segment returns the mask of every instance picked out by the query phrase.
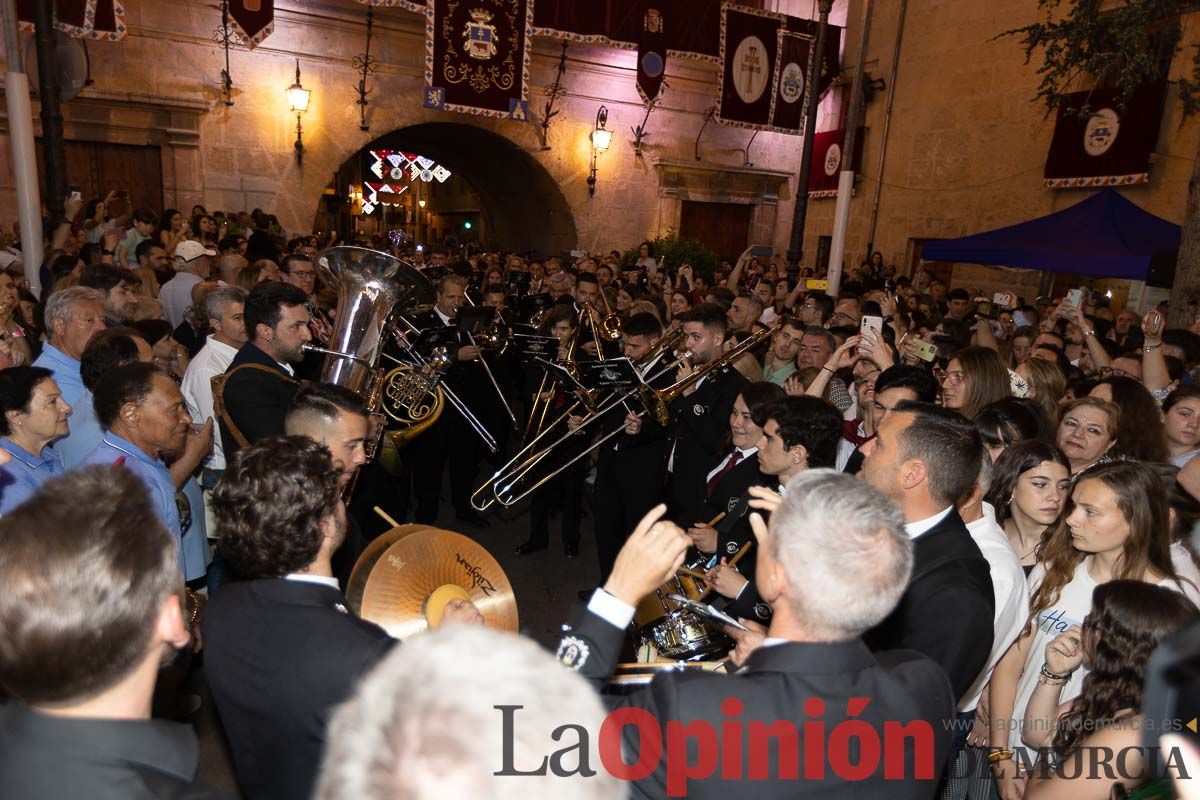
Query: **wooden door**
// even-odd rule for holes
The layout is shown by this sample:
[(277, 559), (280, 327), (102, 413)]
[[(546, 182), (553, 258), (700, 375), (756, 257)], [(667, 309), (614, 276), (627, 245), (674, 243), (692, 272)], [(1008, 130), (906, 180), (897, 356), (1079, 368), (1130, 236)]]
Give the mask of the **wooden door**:
[[(76, 141), (66, 141), (65, 146), (67, 185), (79, 188), (85, 202), (93, 198), (102, 199), (113, 189), (126, 190), (133, 208), (150, 208), (159, 213), (163, 212), (163, 186), (161, 148), (157, 146), (142, 146)], [(39, 138), (36, 143), (39, 169), (39, 183), (42, 194), (45, 195), (45, 163), (43, 142)], [(182, 209), (185, 215), (191, 213), (189, 209)]]
[(679, 237), (696, 239), (713, 250), (722, 258), (734, 262), (748, 245), (752, 207), (748, 204), (719, 203), (683, 201)]

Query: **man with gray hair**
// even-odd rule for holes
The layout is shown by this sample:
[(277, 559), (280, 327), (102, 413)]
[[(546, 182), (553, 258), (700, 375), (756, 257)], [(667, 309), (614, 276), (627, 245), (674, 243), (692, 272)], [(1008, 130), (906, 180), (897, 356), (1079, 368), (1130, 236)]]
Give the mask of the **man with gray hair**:
[(59, 387), (64, 401), (74, 407), (87, 393), (80, 372), (80, 359), (90, 339), (97, 333), (106, 329), (104, 301), (104, 291), (75, 285), (53, 293), (46, 302), (44, 317), (48, 340), (33, 365), (49, 369)]
[[(494, 800), (613, 800), (626, 797), (626, 786), (598, 763), (597, 746), (605, 712), (600, 700), (583, 678), (562, 668), (550, 654), (528, 639), (482, 627), (458, 625), (412, 639), (388, 655), (361, 682), (354, 696), (334, 714), (315, 796), (318, 800), (441, 800), (445, 798), (490, 798)], [(557, 762), (551, 755), (583, 740), (587, 742)], [(577, 769), (585, 752), (594, 775)], [(580, 730), (562, 732), (563, 726), (580, 726)], [(540, 768), (550, 755), (552, 765)]]
[[(204, 346), (189, 364), (182, 381), (181, 390), (193, 420), (200, 423), (215, 417), (211, 379), (215, 376), (223, 374), (247, 338), (244, 322), (244, 306), (247, 294), (242, 288), (223, 286), (209, 292), (205, 299), (205, 313), (210, 332)], [(202, 487), (209, 493), (226, 466), (220, 436), (214, 438), (212, 455), (204, 464)]]
[[(798, 779), (818, 780), (828, 797), (853, 791), (857, 795), (924, 799), (934, 792), (953, 734), (943, 721), (952, 717), (956, 698), (938, 664), (915, 652), (871, 653), (860, 637), (892, 612), (908, 584), (913, 555), (900, 511), (873, 487), (830, 469), (810, 469), (790, 479), (768, 525), (758, 513), (750, 515), (757, 546), (755, 579), (759, 593), (775, 610), (765, 634), (727, 628), (740, 642), (731, 660), (742, 668), (733, 675), (695, 670), (659, 674), (645, 689), (620, 699), (620, 704), (646, 713), (627, 713), (620, 731), (625, 764), (637, 762), (635, 796), (791, 798), (801, 791)], [(564, 664), (599, 684), (611, 675), (636, 604), (676, 572), (690, 540), (672, 523), (660, 520), (665, 508), (660, 505), (641, 521), (618, 556), (612, 575), (561, 639), (557, 656)], [(666, 729), (666, 746), (658, 735)]]

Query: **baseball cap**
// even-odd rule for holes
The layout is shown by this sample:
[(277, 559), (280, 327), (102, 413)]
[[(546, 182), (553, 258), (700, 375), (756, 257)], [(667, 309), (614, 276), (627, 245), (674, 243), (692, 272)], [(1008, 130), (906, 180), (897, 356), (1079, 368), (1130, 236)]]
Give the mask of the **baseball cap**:
[(185, 240), (177, 245), (175, 249), (175, 260), (180, 261), (191, 261), (203, 255), (214, 256), (218, 254), (216, 250), (206, 246), (199, 242), (191, 240)]

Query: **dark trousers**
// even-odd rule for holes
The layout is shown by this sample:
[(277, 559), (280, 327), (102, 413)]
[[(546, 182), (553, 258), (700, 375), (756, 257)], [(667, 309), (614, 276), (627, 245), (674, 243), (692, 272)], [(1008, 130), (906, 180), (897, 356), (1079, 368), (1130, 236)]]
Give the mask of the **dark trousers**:
[[(549, 523), (551, 511), (557, 508), (562, 512), (562, 544), (577, 545), (580, 539), (580, 526), (582, 515), (582, 498), (589, 460), (584, 458), (559, 473), (556, 477), (537, 489), (532, 495), (530, 511), (530, 543), (547, 545), (549, 537)], [(560, 452), (554, 462), (556, 466), (565, 464), (587, 446), (588, 440), (583, 437), (576, 437), (579, 441), (569, 441), (559, 446)], [(549, 473), (540, 471), (539, 476)]]
[(644, 448), (631, 453), (603, 451), (598, 462), (593, 504), (595, 537), (601, 585), (611, 573), (617, 555), (635, 526), (660, 498), (663, 488), (657, 461), (653, 461), (651, 448)]
[(414, 439), (405, 455), (411, 456), (412, 482), (416, 506), (414, 518), (418, 524), (436, 523), (445, 466), (449, 461), (451, 499), (455, 510), (461, 512), (470, 510), (470, 497), (473, 492), (479, 464), (480, 441), (478, 435), (464, 418), (447, 403), (437, 423)]

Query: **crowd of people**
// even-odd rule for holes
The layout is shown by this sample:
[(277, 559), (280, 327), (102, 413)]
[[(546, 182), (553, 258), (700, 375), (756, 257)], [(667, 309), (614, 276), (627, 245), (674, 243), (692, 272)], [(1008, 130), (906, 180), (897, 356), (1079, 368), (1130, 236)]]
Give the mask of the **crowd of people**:
[[(196, 702), (185, 686), (200, 662), (246, 798), (797, 796), (1107, 798), (1157, 780), (1142, 738), (1142, 685), (1154, 647), (1200, 619), (1200, 558), (1191, 537), (1200, 506), (1200, 331), (1165, 328), (1165, 309), (1113, 310), (1101, 295), (1024, 299), (893, 274), (874, 258), (831, 297), (816, 277), (746, 253), (709, 275), (656, 259), (652, 248), (572, 258), (441, 247), (405, 254), (432, 284), (434, 303), (406, 321), (417, 330), (446, 328), (447, 364), (437, 379), (460, 399), (386, 465), (367, 456), (382, 435), (364, 396), (321, 379), (324, 347), (337, 329), (337, 288), (314, 258), (334, 237), (284, 237), (271, 215), (135, 210), (116, 192), (49, 223), (39, 298), (11, 246), (0, 275), (0, 586), (0, 785), (17, 797), (207, 797), (187, 716)], [(534, 483), (522, 558), (548, 548), (556, 514), (565, 557), (576, 559), (590, 529), (601, 579), (566, 620), (557, 653), (480, 626), (484, 615), (471, 601), (452, 599), (437, 630), (400, 644), (349, 608), (342, 593), (357, 557), (382, 528), (369, 509), (381, 504), (400, 522), (438, 523), (444, 493), (458, 525), (489, 526), (487, 497), (513, 488), (510, 457), (555, 442), (519, 479)], [(708, 624), (725, 670), (668, 670), (642, 688), (611, 694), (613, 668), (640, 640), (640, 605), (684, 570), (737, 625)], [(455, 321), (465, 306), (492, 307), (503, 331), (527, 331), (557, 345), (557, 366), (478, 341)], [(585, 360), (628, 358), (642, 387), (618, 401), (568, 379)], [(870, 769), (861, 731), (893, 724), (927, 726)], [(1128, 754), (1118, 771), (1070, 768), (1100, 748)], [(752, 730), (783, 721), (804, 733), (770, 743)], [(412, 357), (412, 336), (387, 343), (392, 358)], [(856, 726), (857, 746), (835, 733)]]

